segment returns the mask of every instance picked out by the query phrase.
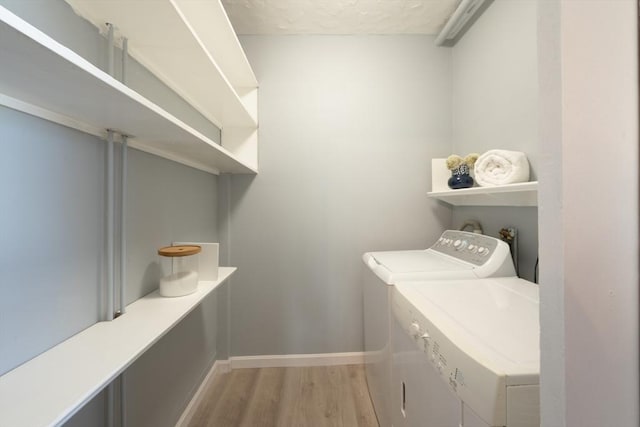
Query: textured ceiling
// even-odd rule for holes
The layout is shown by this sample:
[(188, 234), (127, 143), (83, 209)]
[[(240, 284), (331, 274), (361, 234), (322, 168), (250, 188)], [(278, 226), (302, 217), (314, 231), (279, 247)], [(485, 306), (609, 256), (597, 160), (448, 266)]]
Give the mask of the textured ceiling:
[(442, 27), (455, 8), (459, 0), (222, 0), (222, 1), (237, 34), (437, 34)]

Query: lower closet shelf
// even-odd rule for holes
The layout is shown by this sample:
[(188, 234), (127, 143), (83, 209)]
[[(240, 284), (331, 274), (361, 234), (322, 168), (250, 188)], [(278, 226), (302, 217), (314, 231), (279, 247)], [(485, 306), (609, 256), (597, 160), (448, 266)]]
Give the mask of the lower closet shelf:
[(174, 298), (165, 298), (154, 292), (128, 305), (125, 315), (110, 322), (99, 322), (4, 375), (0, 377), (0, 426), (23, 427), (54, 426), (66, 421), (189, 313), (209, 294), (232, 275), (237, 269), (232, 267), (219, 267), (219, 280), (211, 282), (200, 282), (197, 291), (190, 295)]

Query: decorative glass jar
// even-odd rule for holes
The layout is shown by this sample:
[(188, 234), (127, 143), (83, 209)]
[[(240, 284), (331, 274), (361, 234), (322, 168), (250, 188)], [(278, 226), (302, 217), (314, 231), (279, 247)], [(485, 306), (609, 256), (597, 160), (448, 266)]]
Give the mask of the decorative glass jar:
[(468, 165), (463, 164), (458, 167), (451, 170), (452, 174), (448, 181), (448, 185), (451, 189), (455, 189), (468, 188), (473, 187), (474, 183), (473, 179), (470, 175), (470, 170)]

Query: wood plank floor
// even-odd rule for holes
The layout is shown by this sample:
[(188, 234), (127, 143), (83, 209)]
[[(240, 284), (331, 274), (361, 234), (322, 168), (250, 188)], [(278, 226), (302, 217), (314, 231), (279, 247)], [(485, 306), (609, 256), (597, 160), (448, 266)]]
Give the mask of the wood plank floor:
[(360, 365), (293, 368), (238, 369), (217, 376), (205, 391), (203, 397), (188, 425), (190, 427), (347, 427), (379, 427), (367, 389), (364, 367)]

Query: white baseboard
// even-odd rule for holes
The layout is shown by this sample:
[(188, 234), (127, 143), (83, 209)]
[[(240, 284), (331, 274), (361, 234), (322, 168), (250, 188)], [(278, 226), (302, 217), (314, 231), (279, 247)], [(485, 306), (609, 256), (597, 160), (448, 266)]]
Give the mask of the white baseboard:
[(231, 369), (231, 363), (227, 360), (216, 360), (209, 371), (206, 375), (178, 421), (175, 427), (186, 427), (195, 413), (195, 411), (202, 399), (205, 391), (209, 384), (211, 384), (217, 375), (229, 372)]
[(250, 368), (285, 367), (336, 366), (337, 365), (360, 364), (364, 363), (364, 352), (351, 352), (347, 353), (333, 353), (311, 354), (277, 355), (243, 356), (230, 357), (231, 369)]

